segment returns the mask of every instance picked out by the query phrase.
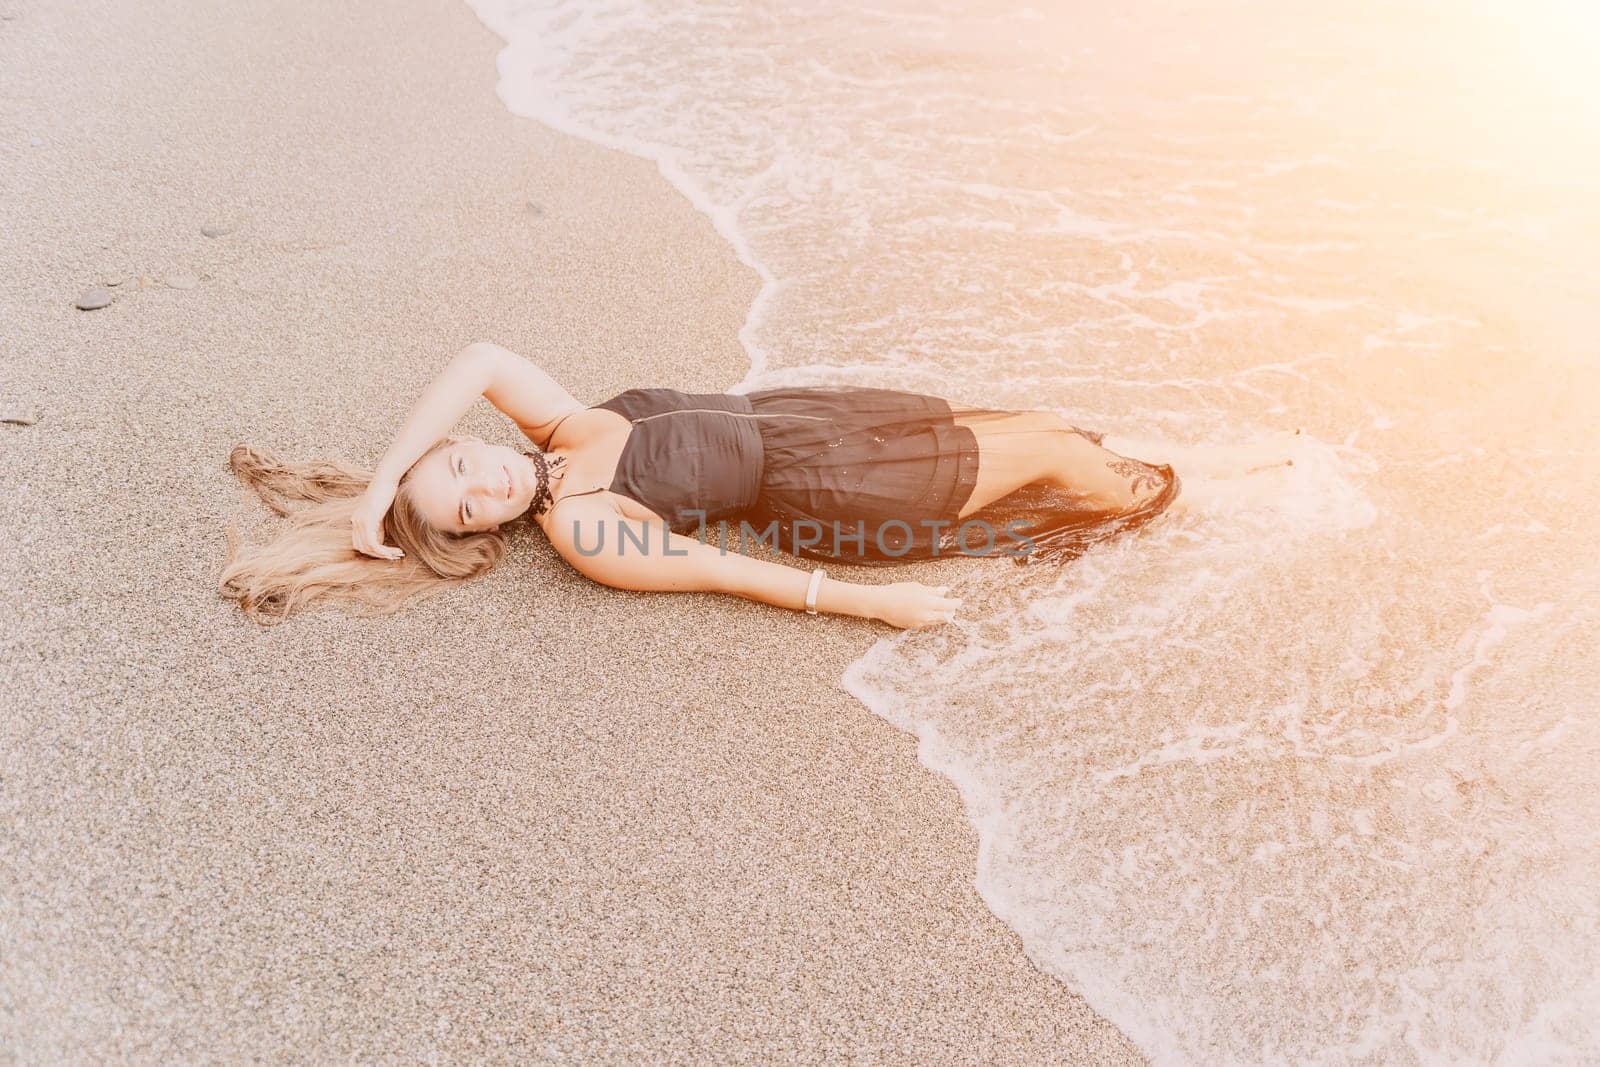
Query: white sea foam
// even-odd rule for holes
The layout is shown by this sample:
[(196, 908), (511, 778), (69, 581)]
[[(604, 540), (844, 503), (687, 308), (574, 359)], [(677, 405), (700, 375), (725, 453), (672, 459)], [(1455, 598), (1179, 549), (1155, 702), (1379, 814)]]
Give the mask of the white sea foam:
[[(1524, 69), (1472, 36), (1502, 16), (1488, 0), (1459, 20), (1424, 2), (1338, 10), (1309, 4), (1081, 5), (1075, 10), (915, 3), (764, 8), (641, 0), (470, 0), (485, 23), (509, 42), (499, 59), (501, 97), (515, 113), (654, 161), (763, 279), (741, 335), (752, 366), (735, 388), (839, 381), (917, 389), (999, 407), (1050, 407), (1184, 473), (1198, 504), (1049, 573), (965, 559), (938, 565), (968, 601), (957, 625), (881, 639), (843, 679), (862, 702), (918, 738), (922, 762), (957, 782), (980, 837), (979, 891), (1038, 964), (1084, 995), (1158, 1062), (1594, 1062), (1600, 1059), (1600, 764), (1597, 488), (1592, 406), (1600, 375), (1582, 339), (1599, 197), (1557, 176), (1582, 146), (1544, 62)], [(1539, 5), (1517, 8), (1519, 40), (1538, 38)], [(1250, 456), (1282, 455), (1295, 465), (1244, 475)]]

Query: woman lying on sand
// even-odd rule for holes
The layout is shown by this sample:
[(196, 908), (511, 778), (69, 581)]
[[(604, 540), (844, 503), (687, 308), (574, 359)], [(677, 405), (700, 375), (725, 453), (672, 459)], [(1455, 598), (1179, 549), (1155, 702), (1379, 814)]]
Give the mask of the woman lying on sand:
[[(1071, 558), (1101, 539), (1148, 522), (1177, 501), (1181, 484), (1171, 466), (1146, 464), (1102, 447), (1102, 435), (1077, 428), (1055, 413), (958, 407), (931, 395), (855, 387), (796, 387), (737, 394), (690, 394), (668, 389), (631, 389), (596, 406), (586, 407), (531, 361), (492, 343), (476, 343), (459, 352), (429, 385), (372, 474), (334, 461), (287, 463), (246, 445), (233, 449), (230, 465), (291, 527), (266, 545), (239, 554), (233, 535), (220, 589), (259, 622), (277, 621), (320, 597), (351, 602), (381, 612), (484, 573), (504, 555), (506, 523), (530, 517), (575, 570), (622, 589), (719, 591), (797, 610), (855, 615), (906, 628), (948, 621), (963, 603), (944, 587), (910, 581), (868, 585), (743, 554), (739, 545), (753, 539), (809, 559), (875, 565), (953, 555), (1002, 555), (1019, 564)], [(449, 432), (481, 396), (514, 421), (539, 451), (521, 450)]]

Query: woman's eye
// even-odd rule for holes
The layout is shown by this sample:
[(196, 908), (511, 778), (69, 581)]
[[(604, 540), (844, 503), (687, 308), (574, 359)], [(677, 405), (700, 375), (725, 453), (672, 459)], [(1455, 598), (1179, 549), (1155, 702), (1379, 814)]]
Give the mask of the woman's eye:
[(464, 474), (465, 470), (464, 462), (464, 458), (458, 459), (457, 464), (458, 473)]

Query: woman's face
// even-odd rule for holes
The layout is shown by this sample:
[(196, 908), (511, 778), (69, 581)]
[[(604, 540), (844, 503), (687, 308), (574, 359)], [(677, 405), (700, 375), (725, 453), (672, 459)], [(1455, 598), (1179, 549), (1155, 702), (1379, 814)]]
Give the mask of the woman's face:
[(439, 531), (462, 533), (490, 530), (523, 514), (529, 508), (537, 483), (533, 459), (509, 447), (489, 444), (478, 439), (462, 439), (448, 443), (423, 459), (409, 472), (408, 489), (423, 519)]

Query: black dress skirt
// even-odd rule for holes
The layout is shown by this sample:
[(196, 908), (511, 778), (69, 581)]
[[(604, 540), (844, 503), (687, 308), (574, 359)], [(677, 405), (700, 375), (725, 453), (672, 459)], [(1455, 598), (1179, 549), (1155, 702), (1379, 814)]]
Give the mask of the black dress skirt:
[(972, 430), (955, 422), (949, 402), (934, 396), (876, 388), (811, 387), (763, 390), (747, 394), (755, 413), (764, 416), (757, 424), (765, 452), (760, 494), (754, 510), (759, 523), (778, 523), (780, 548), (803, 557), (874, 564), (937, 556), (943, 546), (954, 551), (953, 528), (978, 479), (979, 445)]
[[(1020, 565), (1073, 558), (1099, 540), (1143, 524), (1165, 510), (1180, 490), (1172, 467), (1146, 464), (1107, 452), (1112, 467), (1134, 487), (1159, 486), (1136, 506), (1113, 512), (1085, 505), (1083, 495), (1041, 483), (1027, 485), (962, 519), (983, 462), (972, 424), (1015, 416), (1015, 411), (953, 406), (941, 397), (889, 389), (825, 386), (766, 389), (744, 394), (691, 394), (668, 389), (632, 389), (598, 405), (621, 413), (635, 423), (610, 488), (646, 505), (680, 533), (696, 532), (706, 542), (731, 544), (735, 537), (754, 537), (779, 549), (807, 559), (874, 565), (958, 555), (1000, 556)], [(1040, 448), (1055, 431), (1032, 430)], [(1076, 430), (1098, 446), (1102, 435)]]

